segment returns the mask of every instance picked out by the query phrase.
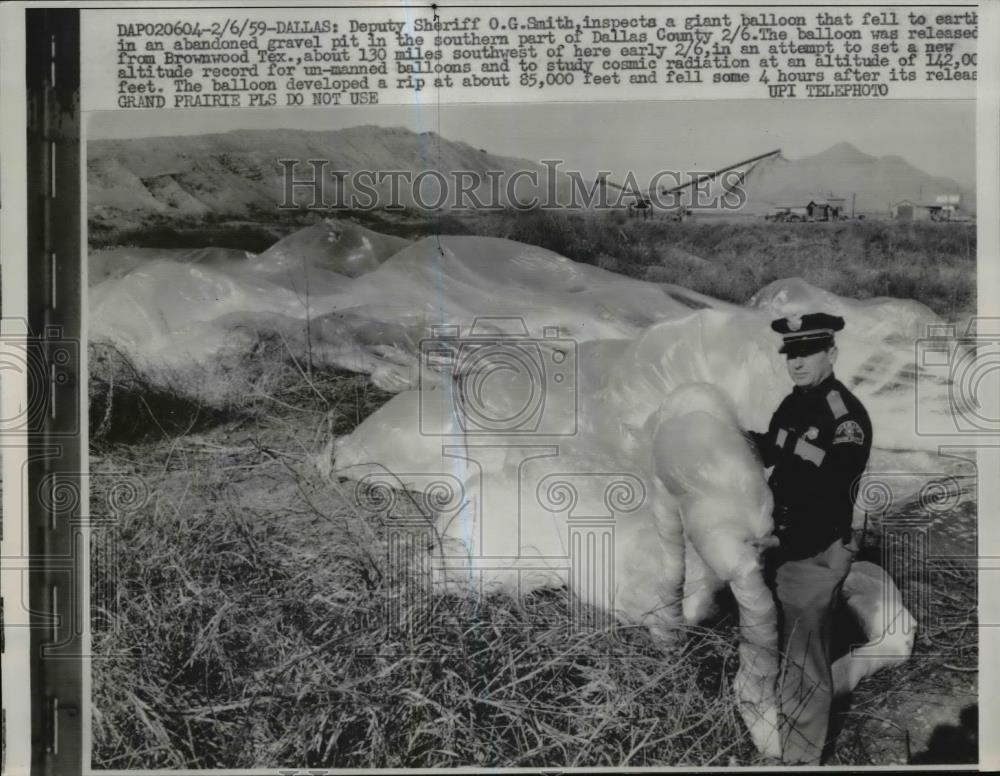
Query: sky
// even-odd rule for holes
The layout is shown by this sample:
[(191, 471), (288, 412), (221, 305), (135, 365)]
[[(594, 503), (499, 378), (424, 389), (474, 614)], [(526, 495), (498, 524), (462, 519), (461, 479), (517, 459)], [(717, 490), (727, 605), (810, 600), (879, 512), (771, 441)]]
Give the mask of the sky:
[(124, 138), (223, 132), (235, 129), (297, 129), (332, 130), (367, 124), (405, 127), (416, 132), (432, 130), (449, 140), (459, 140), (499, 155), (532, 159), (563, 159), (567, 167), (590, 177), (600, 170), (645, 177), (659, 170), (712, 170), (779, 148), (788, 159), (810, 156), (844, 141), (873, 156), (896, 154), (929, 174), (950, 177), (967, 187), (975, 184), (975, 101), (966, 100), (759, 100), (589, 102), (529, 104), (525, 103), (342, 107), (333, 109), (171, 110), (169, 123), (162, 111), (121, 111), (92, 113), (88, 127), (89, 138)]

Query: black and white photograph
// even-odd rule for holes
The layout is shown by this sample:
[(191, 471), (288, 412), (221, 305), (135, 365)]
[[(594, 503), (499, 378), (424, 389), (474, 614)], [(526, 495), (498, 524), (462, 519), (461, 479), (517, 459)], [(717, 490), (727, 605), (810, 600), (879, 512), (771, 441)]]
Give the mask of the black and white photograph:
[(107, 552), (93, 556), (93, 767), (98, 768), (334, 767), (338, 768), (965, 764), (976, 761), (976, 451), (938, 448), (943, 435), (957, 433), (952, 393), (977, 305), (974, 110), (970, 102), (780, 104), (748, 102), (381, 107), (337, 113), (184, 115), (167, 136), (155, 115), (94, 114), (87, 128), (89, 435), (93, 509), (130, 487)]
[(0, 469), (2, 503), (3, 767), (12, 774), (476, 772), (904, 768), (987, 770), (998, 761), (991, 739), (997, 536), (990, 523), (1000, 481), (1000, 312), (997, 308), (1000, 102), (1000, 55), (984, 44), (1000, 14), (981, 5), (779, 6), (604, 3), (455, 6), (396, 2), (238, 5), (129, 3), (60, 9), (21, 3), (0, 15), (0, 69), (4, 84)]

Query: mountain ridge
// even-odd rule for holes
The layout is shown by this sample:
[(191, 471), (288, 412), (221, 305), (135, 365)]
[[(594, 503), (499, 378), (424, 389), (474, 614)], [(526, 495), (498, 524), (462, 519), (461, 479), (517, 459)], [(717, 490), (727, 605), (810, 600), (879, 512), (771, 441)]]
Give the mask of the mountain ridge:
[[(500, 171), (506, 180), (520, 169), (538, 174), (538, 186), (522, 176), (517, 187), (520, 202), (535, 195), (544, 200), (547, 171), (539, 162), (494, 154), (463, 141), (450, 140), (432, 131), (417, 133), (400, 126), (384, 127), (367, 124), (333, 131), (240, 129), (211, 134), (94, 140), (88, 144), (88, 216), (99, 223), (124, 218), (135, 223), (150, 215), (166, 220), (215, 216), (230, 218), (250, 217), (276, 209), (285, 202), (288, 187), (280, 160), (299, 160), (294, 172), (297, 181), (307, 180), (313, 172), (308, 160), (321, 160), (326, 171), (353, 172), (361, 170), (406, 172), (412, 177), (424, 171), (450, 172), (464, 169), (481, 176), (482, 184), (471, 191), (480, 201), (491, 201), (487, 171)], [(857, 213), (885, 213), (892, 203), (905, 199), (932, 203), (936, 194), (961, 193), (965, 209), (974, 211), (974, 193), (952, 179), (929, 175), (899, 155), (872, 156), (845, 141), (812, 155), (791, 160), (781, 154), (757, 164), (746, 177), (746, 214), (759, 215), (774, 207), (833, 195), (845, 198), (849, 212), (852, 195)], [(306, 186), (292, 186), (293, 204), (306, 207), (315, 193)], [(561, 199), (568, 199), (569, 180), (561, 173), (554, 183)], [(370, 186), (382, 201), (389, 201), (390, 181)], [(405, 185), (400, 187), (400, 204), (412, 208), (416, 203)], [(336, 193), (331, 178), (321, 194), (328, 203)], [(435, 201), (434, 186), (422, 191), (426, 201)], [(500, 206), (510, 206), (510, 198), (501, 190)], [(358, 193), (347, 183), (343, 193)]]

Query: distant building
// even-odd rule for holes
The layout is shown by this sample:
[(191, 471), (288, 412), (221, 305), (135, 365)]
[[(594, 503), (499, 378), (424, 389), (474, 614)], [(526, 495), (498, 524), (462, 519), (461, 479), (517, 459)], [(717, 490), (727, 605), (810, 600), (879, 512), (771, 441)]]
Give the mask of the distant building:
[(765, 219), (779, 222), (786, 221), (790, 222), (803, 221), (835, 221), (844, 217), (844, 198), (827, 197), (820, 199), (812, 199), (805, 203), (788, 204), (776, 206), (765, 215)]
[(960, 215), (961, 194), (940, 194), (933, 203), (921, 203), (910, 200), (902, 200), (891, 205), (891, 216), (897, 220), (922, 220), (943, 221), (954, 220)]
[(932, 220), (951, 220), (958, 215), (961, 203), (961, 195), (957, 193), (938, 194), (933, 205), (928, 206)]
[(806, 207), (811, 220), (824, 221), (832, 221), (839, 220), (843, 214), (845, 199), (836, 197), (828, 197), (823, 199), (811, 200)]
[(929, 206), (907, 199), (905, 199), (891, 204), (891, 217), (897, 220), (911, 221), (914, 220), (930, 220), (931, 216)]

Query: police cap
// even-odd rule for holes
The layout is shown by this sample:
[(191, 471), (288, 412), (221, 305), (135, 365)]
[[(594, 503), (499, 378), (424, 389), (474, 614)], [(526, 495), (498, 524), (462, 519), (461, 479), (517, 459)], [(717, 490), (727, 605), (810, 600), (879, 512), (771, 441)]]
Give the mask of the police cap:
[(782, 344), (779, 353), (795, 356), (809, 355), (831, 347), (834, 343), (834, 332), (844, 329), (844, 318), (824, 313), (812, 313), (799, 316), (793, 315), (772, 321), (771, 328), (782, 336)]

